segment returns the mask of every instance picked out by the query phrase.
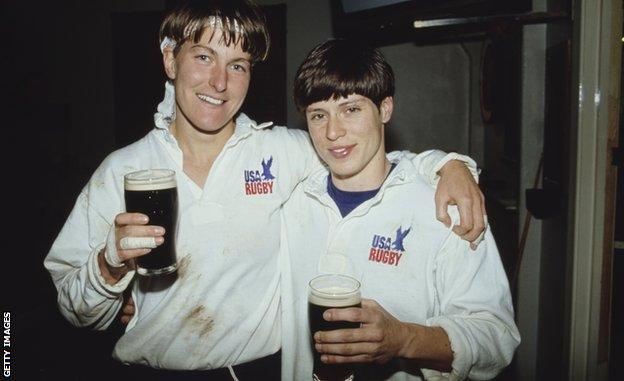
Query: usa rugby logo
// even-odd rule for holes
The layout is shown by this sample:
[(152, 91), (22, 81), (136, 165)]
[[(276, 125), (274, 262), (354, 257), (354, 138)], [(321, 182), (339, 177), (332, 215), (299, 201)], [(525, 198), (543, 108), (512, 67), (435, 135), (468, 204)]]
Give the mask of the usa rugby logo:
[(258, 170), (244, 170), (245, 190), (245, 195), (254, 195), (269, 194), (273, 193), (273, 188), (275, 177), (271, 172), (271, 167), (273, 163), (272, 155), (268, 160), (262, 159), (261, 165), (262, 167), (262, 171)]
[(369, 261), (380, 263), (397, 267), (405, 251), (403, 242), (411, 230), (411, 227), (404, 231), (403, 231), (401, 225), (396, 231), (395, 239), (392, 239), (391, 237), (374, 234), (369, 255)]

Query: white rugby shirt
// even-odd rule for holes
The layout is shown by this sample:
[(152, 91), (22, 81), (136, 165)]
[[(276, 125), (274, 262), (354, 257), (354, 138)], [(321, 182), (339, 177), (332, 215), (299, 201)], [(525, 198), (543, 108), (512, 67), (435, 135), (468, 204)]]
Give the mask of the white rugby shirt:
[[(235, 131), (215, 161), (202, 190), (182, 172), (183, 154), (170, 130), (157, 127), (140, 140), (109, 155), (98, 168), (80, 194), (74, 208), (44, 261), (58, 292), (58, 304), (61, 312), (73, 325), (104, 329), (109, 326), (122, 306), (123, 292), (133, 280), (132, 295), (136, 305), (136, 313), (115, 347), (113, 355), (121, 361), (169, 369), (212, 369), (243, 363), (275, 353), (280, 347), (280, 323), (278, 254), (280, 243), (280, 208), (290, 196), (295, 186), (320, 164), (305, 131), (277, 127), (267, 128), (271, 123), (258, 125), (242, 113), (237, 119)], [(172, 284), (163, 284), (163, 278), (145, 278), (129, 273), (115, 285), (107, 285), (99, 272), (96, 255), (105, 245), (107, 235), (116, 215), (124, 210), (123, 191), (123, 174), (145, 168), (166, 168), (175, 170), (178, 188), (179, 214), (176, 247), (179, 264), (178, 279)], [(459, 157), (437, 151), (429, 151), (411, 158), (435, 184), (437, 171), (446, 161)], [(474, 161), (463, 158), (475, 172)]]
[[(513, 317), (513, 309), (507, 279), (492, 235), (488, 230), (484, 240), (474, 252), (469, 249), (469, 244), (436, 220), (433, 188), (426, 183), (409, 161), (402, 158), (374, 197), (366, 201), (343, 218), (338, 208), (327, 192), (327, 171), (322, 168), (300, 184), (282, 210), (284, 221), (282, 225), (282, 249), (279, 254), (282, 265), (282, 310), (283, 314), (282, 379), (304, 381), (312, 378), (312, 351), (307, 312), (308, 281), (320, 273), (341, 273), (353, 276), (361, 281), (361, 298), (374, 299), (399, 320), (429, 326), (440, 326), (447, 332), (454, 355), (451, 374), (422, 369), (426, 379), (490, 379), (510, 362), (520, 339)], [(407, 361), (394, 359), (385, 366), (377, 365), (363, 368), (356, 378), (364, 380), (420, 380), (419, 370)], [(459, 213), (454, 209), (454, 221)]]

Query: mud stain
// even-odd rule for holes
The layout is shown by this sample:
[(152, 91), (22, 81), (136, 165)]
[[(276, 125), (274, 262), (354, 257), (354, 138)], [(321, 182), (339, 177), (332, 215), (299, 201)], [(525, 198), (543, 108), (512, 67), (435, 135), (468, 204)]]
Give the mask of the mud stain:
[(196, 333), (200, 338), (205, 336), (213, 330), (214, 326), (214, 320), (212, 316), (207, 312), (205, 306), (201, 305), (195, 307), (188, 313), (184, 319), (185, 322), (192, 326), (192, 331)]
[(184, 278), (187, 274), (190, 261), (190, 254), (186, 254), (178, 263), (177, 271), (179, 279), (180, 278)]

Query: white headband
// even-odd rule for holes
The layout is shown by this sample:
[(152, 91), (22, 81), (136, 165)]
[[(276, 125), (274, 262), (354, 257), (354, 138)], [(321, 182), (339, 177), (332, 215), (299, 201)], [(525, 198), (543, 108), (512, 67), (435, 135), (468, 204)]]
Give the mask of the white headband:
[[(165, 90), (164, 99), (157, 105), (157, 111), (154, 115), (154, 120), (156, 127), (160, 128), (167, 129), (171, 123), (175, 118), (175, 90), (171, 80), (167, 80), (165, 83)], [(160, 45), (161, 53), (167, 47), (176, 48), (177, 42), (167, 37), (165, 37)]]

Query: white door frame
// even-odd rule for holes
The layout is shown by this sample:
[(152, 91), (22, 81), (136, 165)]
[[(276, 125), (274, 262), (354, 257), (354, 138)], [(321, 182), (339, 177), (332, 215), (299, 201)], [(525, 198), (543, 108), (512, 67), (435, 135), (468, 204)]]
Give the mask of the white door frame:
[(569, 336), (567, 342), (569, 380), (608, 380), (608, 363), (598, 363), (598, 332), (599, 326), (604, 230), (605, 194), (605, 179), (607, 164), (607, 134), (609, 120), (618, 109), (622, 21), (622, 0), (587, 0), (575, 2), (575, 45), (579, 53), (575, 58), (575, 76), (578, 86), (578, 112), (576, 120), (576, 149), (571, 150), (576, 156), (573, 160), (576, 164), (574, 180), (575, 192), (573, 203), (574, 216), (570, 232), (571, 251), (569, 261), (571, 268), (569, 273), (570, 299), (567, 304), (569, 313)]

